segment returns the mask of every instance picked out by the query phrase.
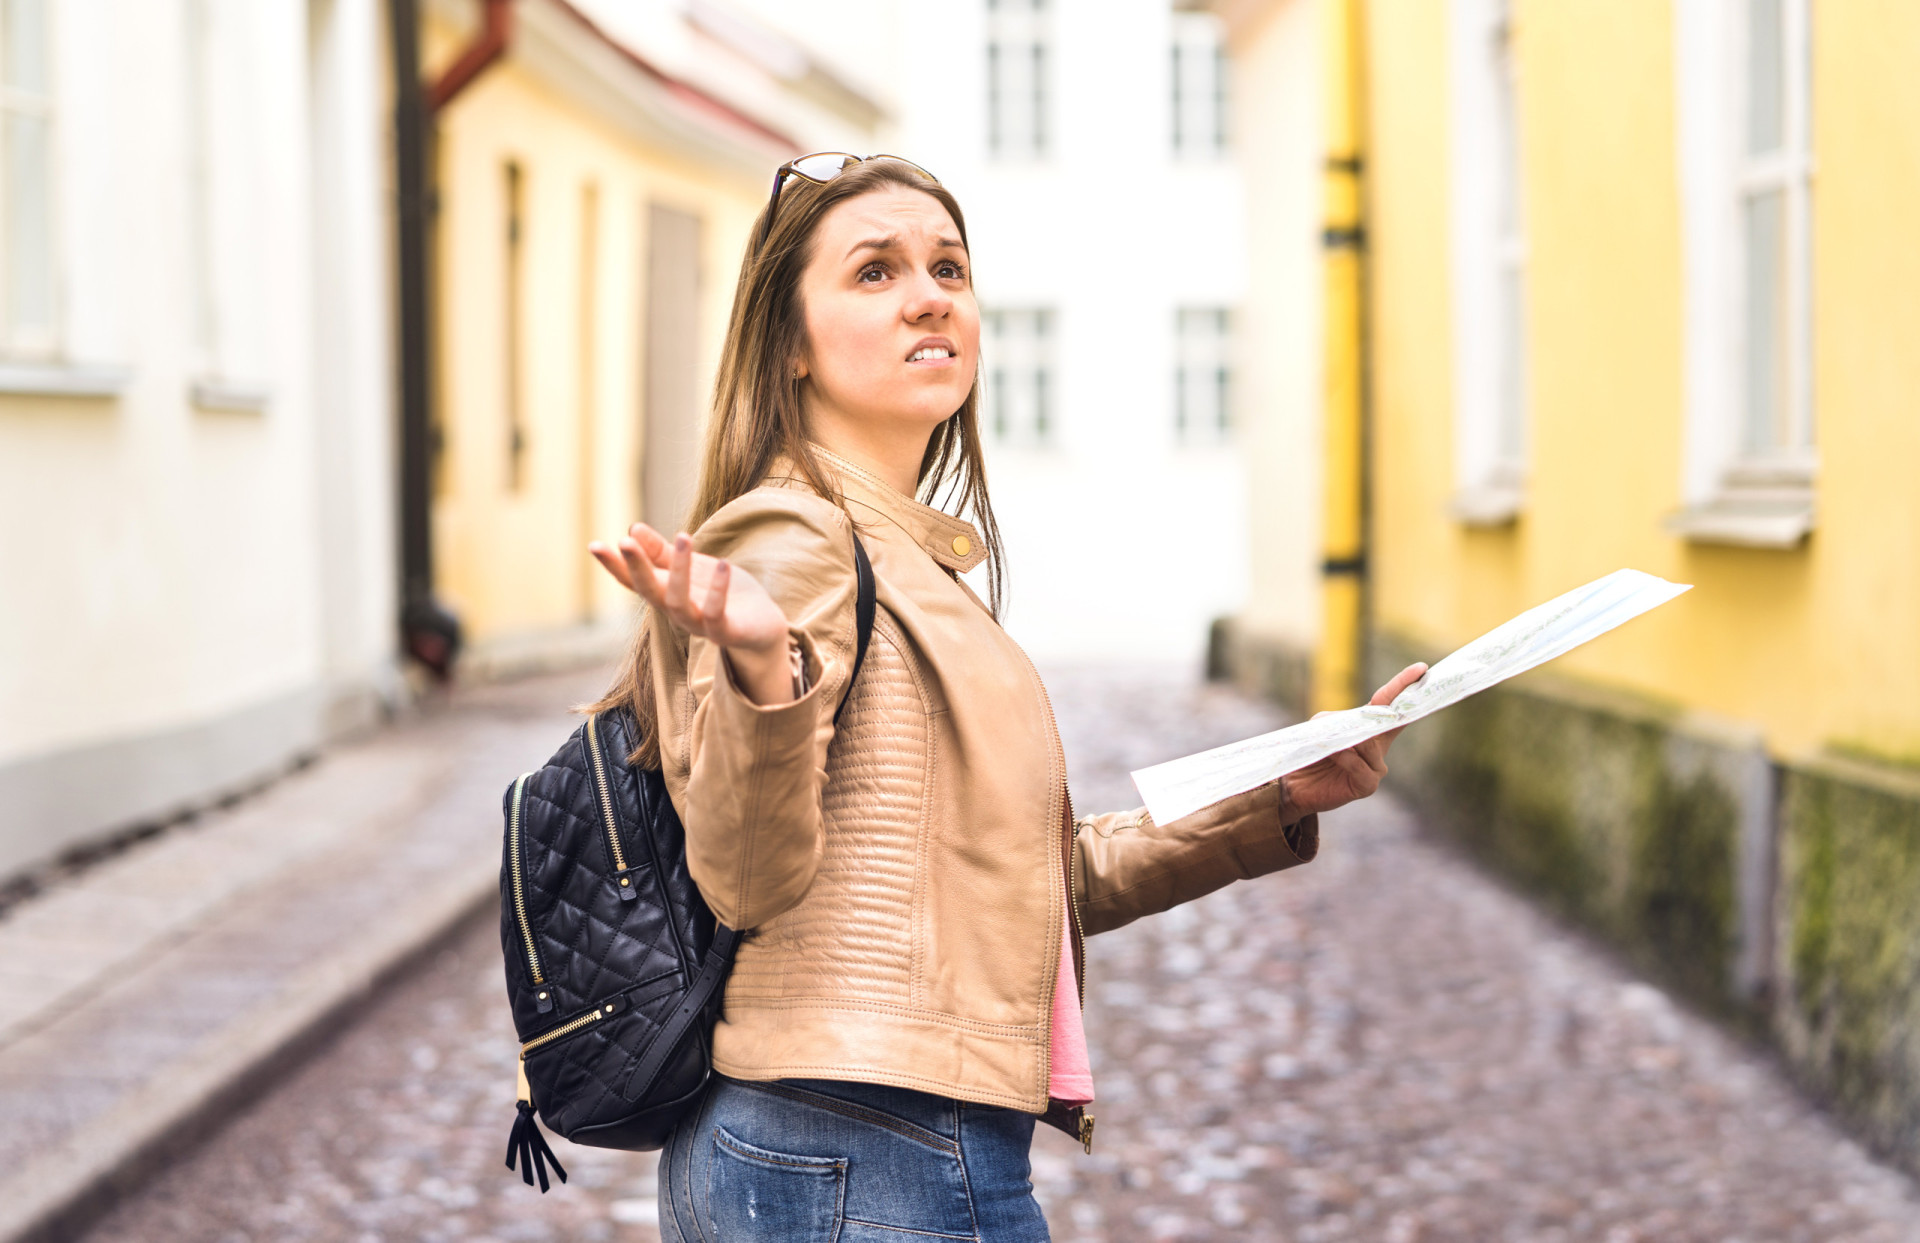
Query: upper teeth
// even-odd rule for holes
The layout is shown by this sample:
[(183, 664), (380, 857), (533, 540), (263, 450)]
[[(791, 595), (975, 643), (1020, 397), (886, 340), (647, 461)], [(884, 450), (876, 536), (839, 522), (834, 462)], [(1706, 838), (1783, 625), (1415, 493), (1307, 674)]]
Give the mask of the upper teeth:
[(942, 359), (951, 357), (951, 351), (944, 347), (933, 346), (923, 348), (912, 354), (908, 361), (919, 361), (927, 359)]

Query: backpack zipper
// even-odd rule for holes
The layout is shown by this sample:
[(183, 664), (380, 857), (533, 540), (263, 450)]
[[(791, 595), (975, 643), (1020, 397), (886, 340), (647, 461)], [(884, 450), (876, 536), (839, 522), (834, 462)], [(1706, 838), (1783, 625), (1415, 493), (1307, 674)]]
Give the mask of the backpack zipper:
[(511, 894), (518, 926), (520, 930), (532, 980), (537, 990), (538, 1013), (549, 1013), (553, 1007), (551, 992), (546, 983), (526, 906), (521, 845), (521, 814), (525, 788), (532, 774), (524, 773), (516, 781), (513, 788), (509, 821), (509, 851)]
[[(623, 902), (637, 899), (638, 893), (625, 861), (612, 805), (604, 755), (597, 733), (597, 716), (587, 718), (586, 729), (591, 766), (615, 871), (614, 878)], [(666, 911), (668, 929), (683, 971), (698, 971), (698, 962), (690, 962), (680, 929), (670, 907)], [(646, 838), (650, 858), (654, 853), (650, 836)]]
[(619, 1003), (617, 999), (600, 1004), (590, 1011), (520, 1045), (517, 1069), (516, 1096), (519, 1101), (533, 1104), (530, 1083), (526, 1070), (526, 1058), (530, 1052), (574, 1034), (615, 1013)]
[(619, 839), (615, 817), (613, 812), (602, 750), (597, 735), (597, 717), (589, 717), (586, 726), (593, 775), (620, 897), (624, 901), (634, 900), (636, 895)]
[(618, 1008), (618, 1001), (609, 1001), (601, 1004), (586, 1013), (523, 1043), (520, 1050), (523, 1060), (525, 1055), (559, 1039), (569, 1036), (596, 1022), (615, 1013)]

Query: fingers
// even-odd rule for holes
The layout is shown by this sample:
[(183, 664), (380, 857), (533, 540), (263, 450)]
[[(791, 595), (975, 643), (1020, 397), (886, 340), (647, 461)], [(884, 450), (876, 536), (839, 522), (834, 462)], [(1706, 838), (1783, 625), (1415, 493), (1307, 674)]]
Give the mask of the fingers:
[(1400, 693), (1424, 676), (1429, 667), (1424, 663), (1418, 662), (1404, 669), (1373, 695), (1370, 704), (1377, 706), (1384, 706), (1392, 703)]
[(718, 623), (724, 619), (730, 578), (730, 566), (728, 562), (721, 560), (716, 562), (711, 573), (701, 610), (704, 620), (710, 623)]
[(647, 557), (660, 567), (665, 568), (668, 562), (669, 547), (665, 538), (653, 528), (644, 523), (635, 522), (629, 529), (628, 536), (636, 542)]
[(664, 606), (670, 614), (680, 618), (688, 608), (691, 589), (692, 547), (690, 538), (683, 532), (674, 537), (664, 598)]
[(635, 590), (634, 584), (621, 558), (615, 551), (599, 541), (589, 542), (588, 550), (605, 571), (624, 587), (630, 590)]
[(1368, 743), (1363, 743), (1353, 748), (1336, 754), (1333, 758), (1348, 781), (1359, 791), (1365, 791), (1357, 796), (1364, 797), (1377, 787), (1386, 770), (1383, 759), (1372, 753)]
[(628, 584), (648, 603), (656, 607), (663, 606), (664, 598), (655, 567), (632, 538), (621, 540), (619, 547), (620, 558), (626, 570)]
[(1387, 768), (1385, 761), (1387, 746), (1380, 737), (1368, 740), (1352, 748), (1352, 753), (1362, 762), (1377, 781), (1386, 774)]

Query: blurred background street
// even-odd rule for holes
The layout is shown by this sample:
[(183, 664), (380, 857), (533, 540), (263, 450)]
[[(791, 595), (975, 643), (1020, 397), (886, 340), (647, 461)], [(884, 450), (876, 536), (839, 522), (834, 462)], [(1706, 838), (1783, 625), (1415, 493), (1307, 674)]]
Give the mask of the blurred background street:
[[(1100, 1102), (1095, 1154), (1044, 1128), (1036, 1145), (1035, 1182), (1058, 1240), (1543, 1241), (1855, 1243), (1920, 1239), (1920, 1200), (1905, 1177), (1878, 1166), (1792, 1091), (1771, 1059), (1726, 1036), (1432, 842), (1403, 808), (1383, 798), (1327, 818), (1322, 855), (1311, 867), (1250, 883), (1089, 942), (1089, 1026)], [(490, 911), (435, 954), (304, 1069), (245, 1109), (223, 1133), (87, 1234), (88, 1243), (337, 1243), (653, 1239), (654, 1156), (554, 1145), (572, 1180), (543, 1198), (500, 1164), (512, 1107), (514, 1037), (503, 1007), (497, 926)], [(1180, 675), (1069, 668), (1052, 673), (1078, 800), (1094, 809), (1129, 800), (1128, 770), (1168, 745), (1202, 747), (1282, 723), (1268, 706)]]
[(636, 605), (583, 551), (638, 517), (672, 530), (686, 513), (740, 259), (776, 167), (805, 151), (896, 152), (933, 171), (965, 207), (982, 322), (980, 432), (1008, 560), (1008, 631), (1054, 675), (1082, 806), (1133, 806), (1124, 771), (1364, 698), (1406, 662), (1435, 659), (1525, 608), (1625, 566), (1694, 586), (1671, 606), (1422, 723), (1396, 743), (1388, 797), (1334, 819), (1321, 861), (1094, 942), (1092, 1007), (1101, 1143), (1091, 1159), (1043, 1134), (1035, 1175), (1061, 1238), (1892, 1240), (1920, 1220), (1920, 487), (1920, 245), (1920, 4), (1885, 0), (0, 0), (0, 1114), (0, 1240), (645, 1237), (647, 1161), (574, 1150), (575, 1186), (541, 1201), (497, 1168), (511, 1049), (489, 930), (503, 786), (554, 747), (631, 637)]

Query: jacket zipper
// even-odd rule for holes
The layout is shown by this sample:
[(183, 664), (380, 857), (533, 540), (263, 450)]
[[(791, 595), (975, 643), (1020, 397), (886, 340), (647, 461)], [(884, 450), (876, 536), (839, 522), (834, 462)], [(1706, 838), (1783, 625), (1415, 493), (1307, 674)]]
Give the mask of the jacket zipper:
[(1079, 915), (1078, 903), (1075, 896), (1079, 892), (1077, 838), (1080, 824), (1074, 816), (1070, 793), (1066, 799), (1067, 814), (1068, 868), (1068, 890), (1070, 921), (1073, 930), (1076, 972), (1080, 1007), (1084, 1013), (1086, 996), (1085, 963), (1085, 936)]
[(524, 791), (532, 773), (521, 774), (514, 784), (509, 819), (509, 851), (511, 896), (518, 926), (520, 930), (532, 981), (536, 988), (537, 1009), (539, 1013), (549, 1013), (553, 1007), (551, 992), (546, 983), (526, 906), (521, 843), (521, 819)]
[[(1077, 858), (1077, 827), (1074, 822), (1070, 791), (1067, 787), (1064, 751), (1050, 698), (1031, 660), (1027, 659), (1029, 671), (1040, 694), (1048, 719), (1053, 744), (1055, 768), (1061, 783), (1063, 816), (1062, 837), (1067, 888), (1067, 908), (1079, 1004), (1084, 1013), (1086, 992), (1084, 937), (1076, 896)], [(1073, 1106), (1068, 1111), (1076, 1126), (1076, 1136), (1089, 1156), (1092, 1151), (1095, 1116), (1083, 1106)], [(1049, 1079), (1051, 1074), (1051, 1031), (1046, 1057)], [(1053, 994), (1049, 991), (1048, 1015), (1052, 1014)]]

